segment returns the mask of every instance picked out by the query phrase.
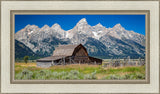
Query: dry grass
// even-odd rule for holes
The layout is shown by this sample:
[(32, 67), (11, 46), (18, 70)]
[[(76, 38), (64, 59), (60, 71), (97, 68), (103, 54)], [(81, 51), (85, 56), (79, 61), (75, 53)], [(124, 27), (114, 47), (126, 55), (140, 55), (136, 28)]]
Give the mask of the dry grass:
[(24, 63), (17, 63), (19, 62), (15, 63), (15, 65), (19, 65), (25, 67), (36, 67), (36, 63), (26, 63), (28, 64)]

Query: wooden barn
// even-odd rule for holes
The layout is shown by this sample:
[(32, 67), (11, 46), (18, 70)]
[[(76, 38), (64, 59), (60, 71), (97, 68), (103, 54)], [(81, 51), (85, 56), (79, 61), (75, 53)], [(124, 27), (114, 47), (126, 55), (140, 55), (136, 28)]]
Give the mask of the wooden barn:
[(52, 56), (43, 58), (37, 60), (37, 66), (40, 67), (49, 67), (55, 65), (59, 65), (74, 64), (100, 64), (101, 66), (102, 62), (102, 59), (100, 59), (89, 56), (87, 51), (85, 47), (81, 44), (77, 45), (59, 45), (56, 49), (55, 47), (55, 51), (54, 51)]

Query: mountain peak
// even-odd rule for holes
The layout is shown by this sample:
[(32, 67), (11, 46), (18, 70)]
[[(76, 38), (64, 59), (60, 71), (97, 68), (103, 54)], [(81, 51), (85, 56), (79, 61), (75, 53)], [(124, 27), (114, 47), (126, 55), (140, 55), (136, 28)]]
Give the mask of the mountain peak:
[(99, 22), (96, 26), (95, 24), (95, 27), (102, 27), (104, 26), (100, 23)]
[(82, 18), (77, 24), (88, 24), (86, 18)]
[(87, 22), (86, 18), (82, 18), (79, 22)]
[(120, 23), (117, 24), (112, 28), (117, 29), (123, 30), (124, 29)]
[(28, 28), (33, 27), (31, 28), (35, 27), (39, 27), (35, 25), (31, 25), (29, 24), (24, 27), (26, 28)]
[(49, 26), (45, 24), (42, 28), (51, 28)]
[(121, 27), (123, 26), (119, 23), (114, 26), (115, 27)]
[(57, 23), (53, 24), (51, 28), (59, 27), (61, 26)]
[(24, 27), (27, 28), (31, 26), (30, 24), (29, 24)]

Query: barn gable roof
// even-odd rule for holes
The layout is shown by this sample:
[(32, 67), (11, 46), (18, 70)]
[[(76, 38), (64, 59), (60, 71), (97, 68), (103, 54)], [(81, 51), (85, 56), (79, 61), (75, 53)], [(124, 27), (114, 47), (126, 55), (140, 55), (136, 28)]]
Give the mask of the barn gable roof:
[(80, 44), (76, 45), (59, 45), (55, 50), (53, 53), (53, 56), (72, 56), (73, 52), (74, 52), (75, 48), (81, 45), (81, 46), (83, 45)]

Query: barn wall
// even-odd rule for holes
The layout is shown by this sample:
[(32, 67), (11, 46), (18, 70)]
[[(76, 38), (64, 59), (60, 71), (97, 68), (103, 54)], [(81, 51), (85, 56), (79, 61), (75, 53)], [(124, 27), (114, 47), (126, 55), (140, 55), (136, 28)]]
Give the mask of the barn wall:
[(53, 62), (37, 62), (37, 67), (40, 67), (47, 68), (53, 65), (50, 64)]
[(90, 62), (88, 58), (89, 57), (75, 57), (74, 60), (76, 63), (89, 63)]
[(80, 64), (84, 63), (88, 63), (89, 61), (88, 53), (86, 51), (81, 45), (79, 48), (75, 49), (74, 54), (74, 61), (77, 63), (82, 63)]
[(81, 47), (75, 54), (75, 56), (88, 56), (86, 51)]
[(94, 63), (96, 62), (96, 64), (100, 64), (101, 65), (102, 64), (102, 60), (100, 59), (95, 58), (91, 57), (90, 58), (91, 62)]

